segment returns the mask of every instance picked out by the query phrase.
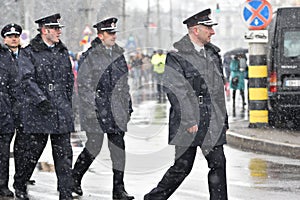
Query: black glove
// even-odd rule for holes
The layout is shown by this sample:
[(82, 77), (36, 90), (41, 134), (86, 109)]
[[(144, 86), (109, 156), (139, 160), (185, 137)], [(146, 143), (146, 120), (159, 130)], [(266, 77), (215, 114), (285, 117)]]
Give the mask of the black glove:
[(47, 100), (46, 100), (42, 101), (42, 102), (38, 104), (38, 107), (41, 113), (44, 115), (49, 114), (47, 113), (52, 112), (52, 108), (51, 103)]

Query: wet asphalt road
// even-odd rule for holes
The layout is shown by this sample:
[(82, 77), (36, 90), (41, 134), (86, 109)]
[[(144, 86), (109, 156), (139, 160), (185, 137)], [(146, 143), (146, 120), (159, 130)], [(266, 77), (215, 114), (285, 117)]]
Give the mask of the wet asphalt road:
[[(125, 135), (127, 159), (125, 178), (126, 189), (129, 193), (134, 195), (137, 200), (143, 199), (143, 195), (151, 190), (156, 185), (173, 161), (174, 155), (174, 147), (167, 145), (167, 133), (168, 103), (157, 103), (154, 99), (154, 95), (149, 88), (147, 90), (143, 89), (133, 92), (134, 111), (127, 135)], [(278, 200), (295, 200), (299, 199), (300, 193), (300, 160), (254, 153), (242, 151), (225, 145), (225, 152), (227, 159), (227, 168), (228, 190), (230, 200), (263, 200), (267, 199)], [(107, 142), (105, 139), (102, 151), (84, 177), (82, 184), (84, 196), (76, 199), (89, 200), (111, 200), (112, 178), (111, 163), (107, 146)], [(192, 172), (169, 200), (178, 200), (209, 199), (207, 181), (208, 168), (206, 162), (199, 149), (197, 156)], [(54, 172), (43, 172), (36, 169), (32, 178), (36, 180), (36, 185), (29, 187), (29, 195), (31, 200), (51, 200), (58, 199), (58, 194), (56, 190), (56, 177)], [(74, 161), (81, 150), (85, 140), (84, 133), (80, 132), (73, 135), (74, 147)], [(13, 159), (11, 163), (10, 187), (12, 183), (13, 169)], [(245, 120), (246, 116), (242, 114), (235, 118), (235, 120)], [(48, 158), (51, 152), (45, 151), (43, 156)]]

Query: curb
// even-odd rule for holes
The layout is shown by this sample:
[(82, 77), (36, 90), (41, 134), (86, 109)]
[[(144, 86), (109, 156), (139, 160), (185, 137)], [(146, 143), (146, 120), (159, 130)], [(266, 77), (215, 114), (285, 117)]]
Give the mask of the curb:
[(227, 131), (227, 141), (228, 145), (234, 147), (239, 148), (243, 150), (250, 150), (256, 152), (261, 152), (271, 154), (271, 155), (284, 156), (295, 159), (300, 159), (300, 145), (284, 143), (263, 139), (259, 139), (254, 137), (245, 136), (231, 131)]

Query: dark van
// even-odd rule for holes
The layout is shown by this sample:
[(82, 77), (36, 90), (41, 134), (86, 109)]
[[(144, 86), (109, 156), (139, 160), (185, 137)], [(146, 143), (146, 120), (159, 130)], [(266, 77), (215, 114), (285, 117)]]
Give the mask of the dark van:
[(269, 36), (267, 54), (268, 76), (268, 92), (269, 124), (273, 126), (276, 125), (286, 125), (289, 127), (299, 127), (300, 115), (300, 7), (288, 7), (284, 8), (278, 8), (276, 12), (274, 13), (272, 21), (268, 28)]

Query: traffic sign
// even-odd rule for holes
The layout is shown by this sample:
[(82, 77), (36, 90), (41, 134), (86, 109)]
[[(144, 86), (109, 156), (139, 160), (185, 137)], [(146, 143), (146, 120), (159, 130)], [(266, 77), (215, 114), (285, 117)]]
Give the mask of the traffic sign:
[(92, 33), (92, 31), (90, 27), (88, 26), (90, 25), (86, 25), (83, 31), (83, 35), (91, 35)]
[(250, 30), (249, 32), (244, 35), (244, 38), (246, 42), (251, 43), (267, 43), (268, 41), (268, 30)]
[(242, 15), (244, 20), (248, 26), (249, 30), (261, 30), (267, 27), (271, 21), (273, 12), (272, 13), (272, 8), (270, 4), (267, 0), (247, 0), (245, 3), (242, 11)]

